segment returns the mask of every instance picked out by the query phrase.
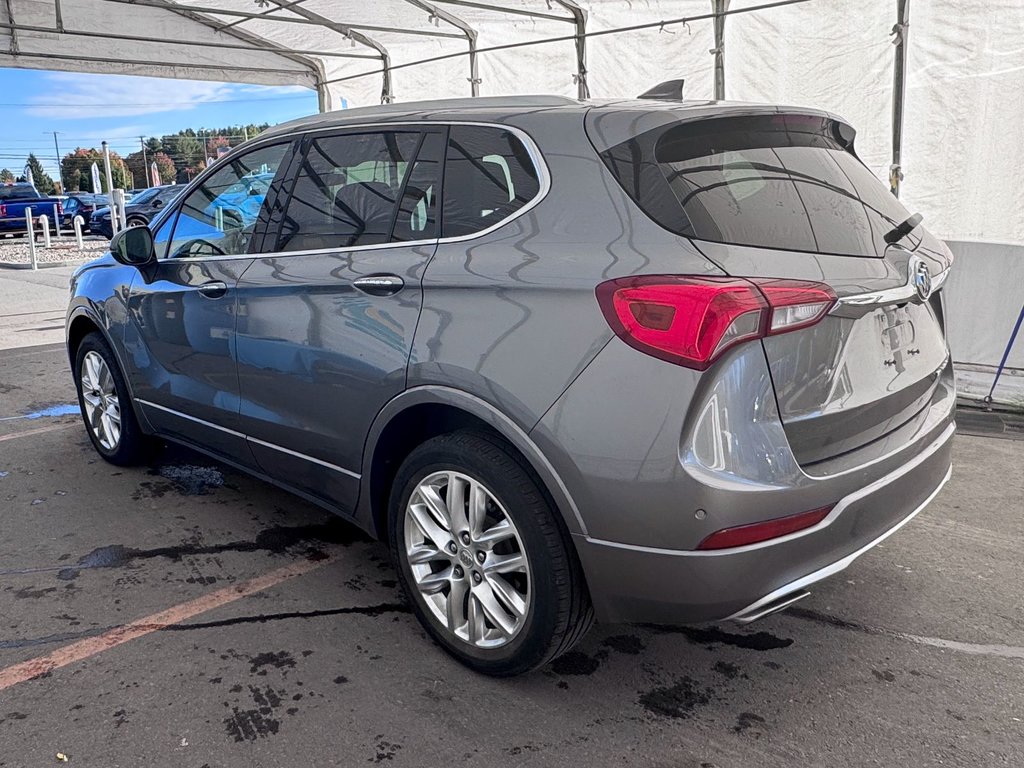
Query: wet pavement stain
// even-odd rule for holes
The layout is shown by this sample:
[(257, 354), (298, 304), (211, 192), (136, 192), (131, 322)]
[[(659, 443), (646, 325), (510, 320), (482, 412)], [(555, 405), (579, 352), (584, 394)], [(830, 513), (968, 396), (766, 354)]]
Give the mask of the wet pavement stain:
[(150, 470), (150, 474), (158, 475), (171, 482), (171, 488), (184, 496), (193, 496), (206, 495), (225, 485), (224, 473), (214, 467), (188, 464), (169, 464), (160, 466)]
[(57, 574), (57, 578), (60, 580), (69, 581), (75, 579), (80, 575), (80, 570), (73, 568), (62, 568)]
[[(742, 712), (737, 718), (736, 724), (732, 730), (737, 733), (742, 733), (753, 727), (765, 724), (766, 720), (762, 717), (756, 714), (748, 712)], [(757, 734), (758, 738), (761, 735)]]
[(702, 688), (691, 678), (683, 676), (672, 686), (655, 688), (640, 695), (639, 702), (642, 707), (653, 715), (678, 719), (690, 718), (695, 710), (710, 703), (714, 691), (710, 688)]
[(599, 660), (578, 651), (571, 651), (555, 659), (551, 665), (551, 670), (560, 675), (591, 675), (601, 666)]
[(280, 554), (297, 545), (312, 542), (347, 545), (357, 542), (369, 541), (368, 537), (357, 529), (339, 520), (325, 523), (296, 526), (279, 526), (262, 530), (253, 541), (235, 541), (211, 545), (201, 545), (194, 543), (183, 543), (179, 545), (142, 550), (118, 545), (110, 545), (98, 548), (80, 558), (77, 565), (82, 568), (124, 567), (136, 560), (144, 560), (162, 557), (177, 561), (186, 556), (211, 555), (229, 552), (249, 552), (264, 551)]
[[(232, 715), (224, 720), (225, 733), (237, 743), (265, 738), (277, 734), (280, 728), (280, 721), (274, 718), (275, 711), (282, 704), (282, 693), (269, 687), (262, 689), (255, 686), (248, 686), (255, 708), (242, 710), (237, 706), (231, 707)], [(224, 706), (231, 706), (227, 701)]]
[(749, 679), (747, 674), (743, 673), (737, 665), (723, 661), (718, 661), (713, 668), (714, 670), (728, 679), (734, 679), (741, 677), (744, 679)]
[(681, 634), (694, 644), (720, 644), (748, 650), (765, 651), (780, 649), (788, 647), (793, 644), (793, 640), (789, 638), (781, 638), (764, 631), (748, 634), (740, 634), (725, 631), (717, 627), (701, 627), (649, 625), (643, 625), (649, 630), (659, 634)]
[(639, 637), (632, 635), (614, 635), (604, 639), (602, 645), (620, 653), (631, 655), (638, 655), (645, 650), (646, 647)]
[(14, 595), (16, 599), (38, 599), (56, 591), (56, 587), (51, 587), (40, 589), (34, 589), (31, 587), (25, 587), (15, 592)]
[(279, 670), (283, 670), (287, 668), (293, 668), (297, 665), (294, 659), (288, 651), (281, 651), (277, 652), (268, 652), (259, 654), (251, 659), (250, 674), (266, 675), (267, 671), (264, 667), (272, 667)]
[(880, 682), (891, 683), (896, 681), (896, 677), (893, 672), (886, 670), (881, 671), (872, 669), (872, 675)]
[(383, 734), (376, 736), (376, 755), (372, 762), (379, 763), (386, 761), (390, 761), (394, 759), (398, 751), (402, 749), (401, 745), (385, 740)]

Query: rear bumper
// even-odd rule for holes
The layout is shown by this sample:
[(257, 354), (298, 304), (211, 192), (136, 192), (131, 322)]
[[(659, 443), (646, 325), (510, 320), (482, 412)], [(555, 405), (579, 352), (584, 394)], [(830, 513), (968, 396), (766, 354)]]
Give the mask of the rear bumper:
[(662, 549), (602, 541), (582, 535), (574, 536), (600, 621), (613, 622), (692, 623), (730, 619), (742, 622), (752, 621), (799, 598), (807, 587), (846, 568), (858, 557), (904, 526), (935, 497), (951, 474), (951, 450), (955, 424), (949, 423), (928, 445), (898, 468), (842, 498), (827, 518), (812, 528), (761, 544), (711, 552)]

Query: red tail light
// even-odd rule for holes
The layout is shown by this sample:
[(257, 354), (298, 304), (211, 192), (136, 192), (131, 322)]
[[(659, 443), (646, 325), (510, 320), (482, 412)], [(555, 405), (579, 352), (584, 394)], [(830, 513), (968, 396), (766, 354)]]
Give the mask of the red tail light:
[(59, 216), (63, 215), (63, 207), (62, 202), (58, 200), (56, 205), (57, 209), (57, 215)]
[(835, 303), (835, 295), (827, 285), (809, 282), (777, 279), (755, 279), (659, 275), (622, 278), (603, 283), (596, 288), (597, 298), (607, 321), (617, 335), (634, 348), (663, 360), (703, 371), (728, 348), (743, 341), (806, 327), (819, 321)]
[(6, 216), (7, 214), (7, 209), (5, 204), (0, 203), (0, 216)]
[(722, 529), (709, 535), (697, 546), (697, 550), (716, 550), (744, 546), (777, 538), (806, 529), (818, 524), (827, 517), (833, 507), (829, 506), (806, 512), (751, 524)]

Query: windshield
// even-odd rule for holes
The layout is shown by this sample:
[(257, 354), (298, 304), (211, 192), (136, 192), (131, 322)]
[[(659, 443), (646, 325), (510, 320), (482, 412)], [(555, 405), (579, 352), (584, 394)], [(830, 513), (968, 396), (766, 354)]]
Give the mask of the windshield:
[(131, 198), (131, 204), (139, 204), (147, 202), (156, 197), (161, 192), (160, 188), (153, 187), (145, 190)]
[(760, 115), (723, 118), (675, 125), (652, 136), (640, 136), (604, 153), (606, 162), (629, 193), (652, 218), (677, 233), (700, 240), (777, 249), (857, 256), (880, 257), (887, 246), (885, 236), (910, 215), (848, 148), (852, 132), (842, 124), (828, 118), (797, 115)]

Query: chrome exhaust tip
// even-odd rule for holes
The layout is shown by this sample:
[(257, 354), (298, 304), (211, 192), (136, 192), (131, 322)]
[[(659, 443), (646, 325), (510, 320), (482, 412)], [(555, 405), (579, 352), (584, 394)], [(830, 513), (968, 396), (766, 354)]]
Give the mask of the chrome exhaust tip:
[(768, 603), (760, 605), (745, 612), (736, 613), (730, 618), (737, 623), (745, 625), (781, 611), (808, 596), (811, 592), (801, 589), (783, 595)]

